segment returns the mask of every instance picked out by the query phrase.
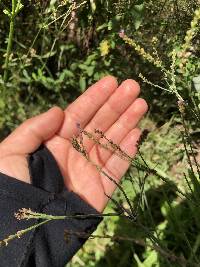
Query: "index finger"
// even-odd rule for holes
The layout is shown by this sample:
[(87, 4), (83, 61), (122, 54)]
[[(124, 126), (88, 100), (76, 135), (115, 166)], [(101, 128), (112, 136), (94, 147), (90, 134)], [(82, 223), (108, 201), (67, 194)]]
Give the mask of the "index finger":
[(71, 104), (66, 108), (65, 113), (65, 118), (62, 126), (58, 134), (63, 138), (70, 139), (73, 135), (77, 135), (78, 133), (77, 123), (80, 123), (83, 128), (86, 126), (96, 113), (118, 87), (118, 84), (116, 78), (112, 76), (106, 76), (90, 87), (80, 96)]

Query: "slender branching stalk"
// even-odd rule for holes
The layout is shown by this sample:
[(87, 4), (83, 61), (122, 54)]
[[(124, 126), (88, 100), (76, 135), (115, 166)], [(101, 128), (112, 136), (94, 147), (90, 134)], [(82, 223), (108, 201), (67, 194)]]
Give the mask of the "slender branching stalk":
[(10, 23), (8, 39), (6, 53), (4, 70), (4, 74), (3, 77), (4, 83), (6, 83), (8, 79), (9, 66), (10, 58), (12, 50), (13, 41), (15, 29), (15, 19), (17, 15), (23, 7), (21, 0), (12, 0), (12, 6), (11, 10), (7, 9), (8, 8), (4, 9), (4, 13), (9, 17)]
[[(86, 1), (84, 1), (80, 3), (79, 4), (74, 1), (70, 6), (67, 11), (67, 12), (63, 14), (57, 18), (47, 24), (44, 24), (43, 27), (45, 29), (49, 27), (52, 24), (56, 22), (61, 19), (63, 19), (61, 24), (58, 30), (57, 36), (54, 40), (49, 53), (49, 56), (44, 63), (41, 68), (43, 70), (45, 67), (49, 58), (52, 54), (54, 48), (56, 44), (59, 39), (60, 34), (66, 29), (72, 20), (73, 18), (73, 16), (71, 16), (72, 13), (80, 8), (88, 2)], [(69, 17), (69, 19), (66, 24), (66, 20), (68, 19)]]
[[(72, 139), (72, 144), (74, 148), (86, 158), (88, 162), (89, 162), (97, 169), (99, 173), (101, 173), (106, 177), (112, 182), (116, 185), (116, 186), (122, 193), (127, 201), (128, 204), (130, 208), (131, 213), (127, 210), (128, 215), (129, 213), (130, 218), (132, 218), (132, 214), (134, 214), (134, 211), (132, 205), (125, 192), (122, 186), (113, 178), (104, 171), (102, 167), (98, 165), (90, 159), (88, 154), (86, 150), (83, 145), (82, 140), (82, 137), (80, 141), (75, 138)], [(85, 133), (86, 133), (86, 131), (82, 131)], [(93, 137), (94, 139), (96, 138), (94, 137)], [(91, 137), (91, 134), (90, 135)]]
[[(190, 263), (190, 262), (185, 259), (182, 257), (177, 256), (170, 251), (166, 248), (163, 248), (158, 245), (159, 244), (147, 242), (146, 241), (142, 239), (138, 239), (128, 236), (110, 235), (106, 234), (108, 235), (89, 234), (84, 232), (78, 232), (67, 230), (65, 230), (65, 237), (66, 241), (71, 240), (69, 239), (73, 236), (81, 238), (98, 239), (108, 239), (112, 241), (118, 242), (125, 241), (133, 243), (143, 247), (148, 247), (156, 251), (172, 262), (177, 262), (183, 264), (183, 266), (185, 266)], [(189, 266), (193, 266), (198, 267), (197, 265), (193, 265), (193, 264)]]
[[(97, 129), (94, 130), (95, 133), (99, 134), (101, 138), (104, 138), (107, 142), (106, 144), (102, 143), (93, 133), (88, 132), (85, 130), (81, 129), (81, 132), (94, 142), (96, 144), (105, 149), (110, 151), (121, 158), (122, 159), (129, 162), (132, 166), (149, 174), (155, 175), (156, 176), (160, 179), (166, 183), (170, 185), (171, 184), (170, 179), (163, 171), (158, 168), (151, 166), (151, 164), (145, 160), (140, 152), (139, 148), (138, 146), (138, 151), (142, 161), (136, 160), (136, 159), (129, 156), (126, 152), (121, 149), (119, 145), (118, 145), (112, 142), (114, 141), (108, 139), (103, 132)], [(82, 148), (76, 138), (73, 138), (72, 142), (75, 149), (81, 153), (88, 160), (94, 165), (96, 165), (96, 167), (100, 172), (101, 168), (101, 167), (97, 165), (88, 158), (88, 155), (85, 149), (86, 148)], [(106, 177), (116, 184), (116, 185), (119, 189), (121, 191), (120, 185), (111, 177), (107, 174), (106, 173)], [(180, 190), (177, 186), (173, 184), (176, 188), (176, 191), (183, 196), (187, 198), (188, 198), (186, 194)], [(133, 207), (129, 210), (133, 211)], [(122, 192), (125, 197), (125, 191), (124, 193)], [(79, 128), (80, 130), (80, 125)]]
[[(152, 55), (144, 50), (145, 49), (138, 44), (134, 40), (130, 38), (123, 32), (119, 34), (122, 39), (129, 45), (145, 60), (151, 63), (155, 66), (161, 70), (164, 75), (164, 81), (166, 82), (166, 86), (162, 86), (154, 84), (146, 78), (141, 74), (139, 76), (144, 82), (154, 87), (168, 92), (175, 95), (177, 98), (177, 104), (180, 114), (183, 127), (184, 128), (183, 141), (185, 152), (187, 156), (189, 166), (192, 179), (193, 186), (197, 189), (199, 188), (198, 183), (193, 165), (191, 159), (191, 153), (197, 172), (197, 173), (200, 178), (200, 167), (195, 155), (189, 129), (186, 120), (186, 113), (189, 109), (194, 115), (198, 122), (199, 114), (199, 109), (194, 110), (192, 107), (190, 108), (183, 97), (180, 93), (178, 87), (178, 80), (180, 79), (180, 75), (184, 75), (187, 69), (188, 60), (191, 54), (190, 49), (193, 40), (197, 33), (199, 29), (198, 25), (200, 20), (200, 8), (197, 8), (194, 14), (193, 18), (191, 22), (190, 29), (186, 33), (184, 40), (184, 42), (181, 46), (178, 52), (174, 49), (172, 50), (171, 55), (171, 64), (169, 68), (165, 67), (161, 59), (157, 56), (157, 52)], [(136, 167), (144, 170), (155, 175), (164, 181), (169, 183), (169, 179), (164, 175), (156, 170), (156, 168), (151, 168), (146, 162), (140, 154), (144, 164), (136, 163)], [(185, 196), (188, 200), (188, 196), (181, 191), (177, 188), (175, 189), (183, 196)], [(198, 106), (194, 102), (192, 97), (191, 97), (194, 107)]]
[(191, 22), (191, 26), (190, 28), (186, 33), (186, 35), (184, 39), (184, 43), (181, 48), (181, 52), (180, 50), (178, 54), (174, 49), (172, 52), (172, 63), (169, 70), (164, 65), (161, 59), (156, 55), (156, 57), (155, 57), (148, 52), (147, 53), (143, 47), (142, 47), (132, 39), (125, 34), (124, 31), (119, 33), (119, 35), (123, 40), (126, 44), (130, 45), (143, 59), (151, 63), (156, 67), (160, 69), (164, 75), (164, 79), (167, 84), (168, 88), (153, 84), (152, 82), (147, 79), (141, 74), (139, 75), (142, 80), (146, 83), (151, 85), (155, 87), (169, 92), (176, 95), (178, 101), (184, 101), (183, 97), (180, 94), (177, 89), (176, 82), (176, 61), (178, 57), (181, 62), (179, 63), (179, 67), (181, 64), (181, 69), (183, 70), (186, 65), (187, 62), (190, 54), (188, 51), (191, 46), (192, 41), (196, 35), (199, 29), (198, 24), (200, 20), (200, 8), (199, 8), (195, 11), (193, 19)]
[[(31, 231), (51, 221), (60, 220), (75, 219), (73, 218), (83, 219), (98, 218), (98, 217), (102, 218), (103, 217), (118, 216), (120, 215), (115, 213), (95, 214), (82, 214), (70, 215), (56, 216), (42, 213), (38, 213), (33, 211), (30, 209), (22, 208), (16, 213), (15, 214), (15, 218), (19, 220), (28, 220), (33, 219), (38, 220), (42, 220), (42, 221), (24, 229), (20, 230), (16, 233), (9, 236), (2, 240), (0, 240), (0, 247), (5, 246), (7, 246), (9, 242), (17, 238), (19, 238)], [(127, 217), (125, 216), (121, 216), (125, 218)]]
[(45, 224), (51, 220), (46, 220), (44, 221), (43, 221), (37, 224), (31, 226), (25, 229), (18, 231), (18, 232), (7, 237), (3, 240), (0, 241), (0, 247), (6, 246), (10, 243), (9, 242), (17, 238), (19, 238), (25, 234), (37, 228), (38, 228), (44, 224)]
[(187, 31), (185, 36), (183, 45), (182, 46), (181, 50), (178, 54), (179, 57), (181, 61), (180, 63), (182, 71), (183, 70), (186, 65), (190, 55), (192, 54), (189, 51), (189, 50), (191, 46), (192, 41), (196, 35), (199, 30), (198, 23), (199, 25), (200, 17), (200, 8), (199, 8), (194, 12), (194, 16), (192, 20), (190, 25), (190, 29)]

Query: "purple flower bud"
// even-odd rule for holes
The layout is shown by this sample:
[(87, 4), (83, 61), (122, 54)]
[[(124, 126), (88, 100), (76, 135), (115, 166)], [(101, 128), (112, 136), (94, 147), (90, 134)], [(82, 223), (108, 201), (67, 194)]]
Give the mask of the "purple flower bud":
[(76, 126), (80, 131), (81, 127), (80, 122), (79, 124), (77, 121)]

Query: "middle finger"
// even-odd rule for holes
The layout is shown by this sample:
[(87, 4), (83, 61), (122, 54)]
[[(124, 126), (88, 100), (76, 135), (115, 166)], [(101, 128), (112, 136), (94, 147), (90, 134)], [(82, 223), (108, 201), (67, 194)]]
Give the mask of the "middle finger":
[[(127, 80), (126, 80), (119, 86), (115, 92), (101, 108), (95, 115), (93, 118), (87, 125), (84, 129), (85, 130), (89, 132), (93, 132), (97, 128), (103, 132), (107, 131), (118, 119), (132, 104), (135, 100), (139, 94), (140, 90), (138, 83), (133, 80), (129, 79)], [(94, 144), (94, 142), (88, 138), (84, 138), (84, 146), (88, 152), (93, 148)]]

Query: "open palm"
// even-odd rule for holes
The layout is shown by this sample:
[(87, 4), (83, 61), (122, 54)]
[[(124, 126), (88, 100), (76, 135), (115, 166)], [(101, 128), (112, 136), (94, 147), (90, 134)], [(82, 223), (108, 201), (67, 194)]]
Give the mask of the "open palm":
[[(28, 172), (26, 156), (37, 149), (41, 143), (45, 144), (54, 156), (64, 177), (67, 188), (75, 192), (83, 199), (99, 211), (103, 210), (108, 200), (105, 194), (110, 195), (114, 192), (116, 185), (100, 172), (77, 151), (74, 148), (71, 143), (72, 138), (80, 133), (76, 125), (79, 123), (83, 129), (89, 132), (94, 132), (94, 129), (98, 129), (104, 132), (107, 138), (111, 139), (132, 157), (136, 152), (136, 144), (140, 135), (140, 130), (136, 127), (138, 123), (147, 110), (147, 104), (143, 99), (137, 98), (140, 90), (138, 84), (132, 80), (125, 80), (119, 87), (115, 78), (111, 76), (107, 76), (92, 86), (63, 111), (56, 107), (43, 114), (28, 120), (20, 126), (0, 144), (0, 171), (17, 178), (26, 182), (30, 182), (30, 177)], [(89, 139), (83, 135), (83, 142), (91, 160), (100, 166), (118, 182), (128, 168), (129, 164), (110, 152), (96, 145)]]

